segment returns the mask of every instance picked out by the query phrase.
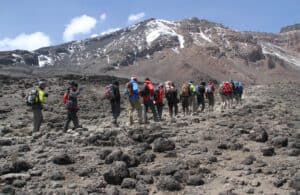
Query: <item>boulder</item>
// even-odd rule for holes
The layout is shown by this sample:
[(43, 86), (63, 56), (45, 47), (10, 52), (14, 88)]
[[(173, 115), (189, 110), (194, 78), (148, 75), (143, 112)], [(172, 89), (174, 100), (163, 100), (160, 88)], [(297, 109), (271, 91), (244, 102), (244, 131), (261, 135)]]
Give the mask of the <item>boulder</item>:
[(59, 171), (52, 173), (50, 177), (51, 180), (57, 181), (61, 180), (65, 180), (65, 176), (63, 175), (64, 174)]
[(300, 191), (300, 174), (299, 171), (296, 175), (295, 174), (293, 178), (292, 178), (290, 186), (297, 191)]
[(64, 153), (59, 153), (61, 154), (57, 154), (52, 158), (52, 162), (55, 164), (60, 165), (66, 165), (73, 164), (75, 162), (74, 159), (71, 158), (68, 154)]
[(122, 182), (121, 187), (124, 188), (131, 189), (135, 188), (136, 184), (136, 180), (131, 178), (125, 178)]
[(274, 148), (272, 147), (263, 147), (262, 149), (261, 147), (261, 151), (263, 155), (264, 156), (272, 156), (276, 154)]
[(201, 175), (193, 175), (189, 177), (187, 181), (187, 185), (196, 186), (203, 185), (205, 183), (203, 179), (203, 176)]
[(182, 187), (180, 183), (172, 177), (170, 176), (164, 176), (160, 178), (158, 182), (157, 187), (159, 190), (166, 191), (178, 191), (182, 189)]
[(175, 144), (174, 142), (169, 140), (165, 138), (158, 138), (154, 140), (153, 145), (153, 151), (156, 152), (163, 152), (173, 150), (175, 149)]
[(106, 172), (104, 173), (104, 177), (105, 181), (109, 184), (120, 185), (122, 183), (123, 179), (129, 176), (129, 171), (127, 166), (125, 162), (121, 161), (115, 161), (112, 165), (110, 169)]
[(250, 140), (258, 142), (264, 142), (268, 141), (268, 136), (267, 132), (263, 129), (260, 130), (252, 131), (251, 131), (248, 137), (249, 137)]
[(280, 147), (278, 148), (283, 147), (289, 146), (288, 145), (288, 138), (280, 136), (278, 136), (274, 137), (271, 141), (271, 144), (275, 146), (276, 147)]

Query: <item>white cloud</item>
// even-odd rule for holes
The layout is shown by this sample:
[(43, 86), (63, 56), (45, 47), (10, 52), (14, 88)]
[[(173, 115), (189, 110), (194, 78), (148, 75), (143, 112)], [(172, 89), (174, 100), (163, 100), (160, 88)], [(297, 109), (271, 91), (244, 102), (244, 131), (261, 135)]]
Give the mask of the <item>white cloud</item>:
[(107, 14), (106, 13), (102, 13), (100, 16), (100, 21), (103, 22), (107, 19)]
[(114, 32), (120, 30), (120, 28), (109, 28), (111, 29), (107, 29), (107, 30), (100, 33), (100, 35), (106, 35)]
[(130, 14), (128, 17), (128, 22), (130, 23), (135, 22), (139, 20), (140, 20), (145, 17), (145, 13), (143, 12), (139, 12), (141, 13), (134, 14)]
[(70, 41), (74, 40), (75, 35), (82, 34), (86, 34), (90, 33), (92, 29), (96, 26), (97, 20), (94, 18), (86, 15), (82, 15), (72, 19), (70, 23), (67, 25), (63, 34), (63, 39), (66, 41)]
[(20, 49), (25, 50), (30, 50), (30, 51), (43, 47), (49, 46), (51, 43), (50, 39), (47, 35), (42, 32), (34, 32), (36, 33), (28, 34), (24, 33), (20, 34), (14, 38), (5, 38), (1, 40), (0, 41), (0, 49), (1, 51), (10, 50)]
[(100, 35), (96, 34), (93, 34), (89, 37), (92, 38), (94, 38)]

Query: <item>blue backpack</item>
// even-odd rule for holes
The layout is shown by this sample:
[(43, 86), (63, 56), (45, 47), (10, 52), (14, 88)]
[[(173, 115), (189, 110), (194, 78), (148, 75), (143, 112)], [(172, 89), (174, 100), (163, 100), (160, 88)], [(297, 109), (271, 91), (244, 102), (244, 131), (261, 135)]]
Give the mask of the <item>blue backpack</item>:
[(242, 94), (243, 92), (243, 86), (242, 82), (238, 81), (240, 82), (235, 83), (235, 87), (236, 91), (238, 94)]

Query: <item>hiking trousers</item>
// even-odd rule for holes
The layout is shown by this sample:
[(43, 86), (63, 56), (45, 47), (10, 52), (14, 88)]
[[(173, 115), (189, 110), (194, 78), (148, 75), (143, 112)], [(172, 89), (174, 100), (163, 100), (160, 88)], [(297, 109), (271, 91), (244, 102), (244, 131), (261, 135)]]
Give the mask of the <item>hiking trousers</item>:
[(197, 108), (196, 97), (195, 95), (191, 95), (189, 98), (189, 102), (190, 110), (194, 112), (195, 112)]
[(37, 132), (39, 131), (43, 120), (42, 107), (36, 106), (38, 107), (33, 107), (32, 112), (33, 110), (33, 132)]
[(120, 115), (120, 110), (121, 110), (120, 106), (120, 102), (118, 101), (112, 101), (110, 102), (111, 104), (112, 115), (115, 123), (116, 121), (117, 123), (117, 119)]
[(79, 120), (77, 116), (77, 110), (68, 110), (67, 114), (67, 118), (64, 128), (65, 131), (67, 131), (69, 127), (69, 123), (72, 121), (74, 126), (74, 130), (75, 129), (79, 127)]
[(158, 104), (156, 105), (158, 117), (161, 121), (162, 117), (163, 109), (164, 105), (162, 104)]
[(157, 113), (153, 102), (152, 100), (147, 100), (149, 101), (145, 101), (144, 104), (144, 123), (147, 123), (148, 121), (147, 113), (149, 109), (150, 108), (152, 112), (154, 121), (157, 121), (158, 119)]
[(203, 95), (201, 96), (197, 96), (197, 106), (198, 108), (201, 104), (201, 112), (203, 112), (205, 108), (205, 100)]
[(168, 102), (169, 112), (171, 118), (173, 118), (174, 115), (175, 117), (178, 113), (178, 104), (173, 102)]
[(182, 107), (184, 115), (189, 113), (189, 97), (187, 96), (183, 96), (182, 99)]
[(131, 126), (133, 123), (133, 112), (136, 110), (138, 114), (138, 120), (141, 125), (142, 121), (142, 109), (141, 104), (139, 100), (133, 100), (129, 101), (129, 121)]
[(213, 93), (208, 93), (207, 95), (209, 107), (210, 107), (210, 110), (213, 110), (214, 104), (215, 104), (214, 95)]

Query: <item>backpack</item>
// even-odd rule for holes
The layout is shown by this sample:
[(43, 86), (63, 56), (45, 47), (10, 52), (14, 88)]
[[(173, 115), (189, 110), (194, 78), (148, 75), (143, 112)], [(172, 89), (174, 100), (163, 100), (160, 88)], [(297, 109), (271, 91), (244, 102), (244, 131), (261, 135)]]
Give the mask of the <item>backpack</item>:
[(32, 106), (37, 103), (36, 100), (37, 97), (38, 99), (38, 91), (36, 89), (32, 89), (26, 98), (26, 102), (27, 106)]
[(207, 85), (205, 88), (205, 91), (208, 95), (208, 93), (212, 93), (213, 92), (212, 87), (211, 85)]
[(232, 88), (229, 82), (225, 82), (223, 86), (224, 90), (224, 95), (230, 95), (232, 92)]
[(109, 100), (114, 99), (115, 95), (113, 86), (111, 83), (109, 86), (108, 84), (105, 88), (104, 93), (104, 97)]
[(196, 88), (194, 84), (189, 84), (190, 88), (190, 92), (194, 95), (196, 92)]
[(181, 92), (182, 96), (186, 96), (184, 97), (189, 96), (190, 96), (190, 88), (189, 84), (185, 83), (182, 85)]
[(165, 84), (165, 90), (166, 94), (174, 91), (176, 89), (172, 86), (171, 81), (166, 81)]
[(237, 84), (235, 86), (236, 91), (238, 94), (242, 94), (243, 92), (243, 84), (241, 82), (237, 82)]

